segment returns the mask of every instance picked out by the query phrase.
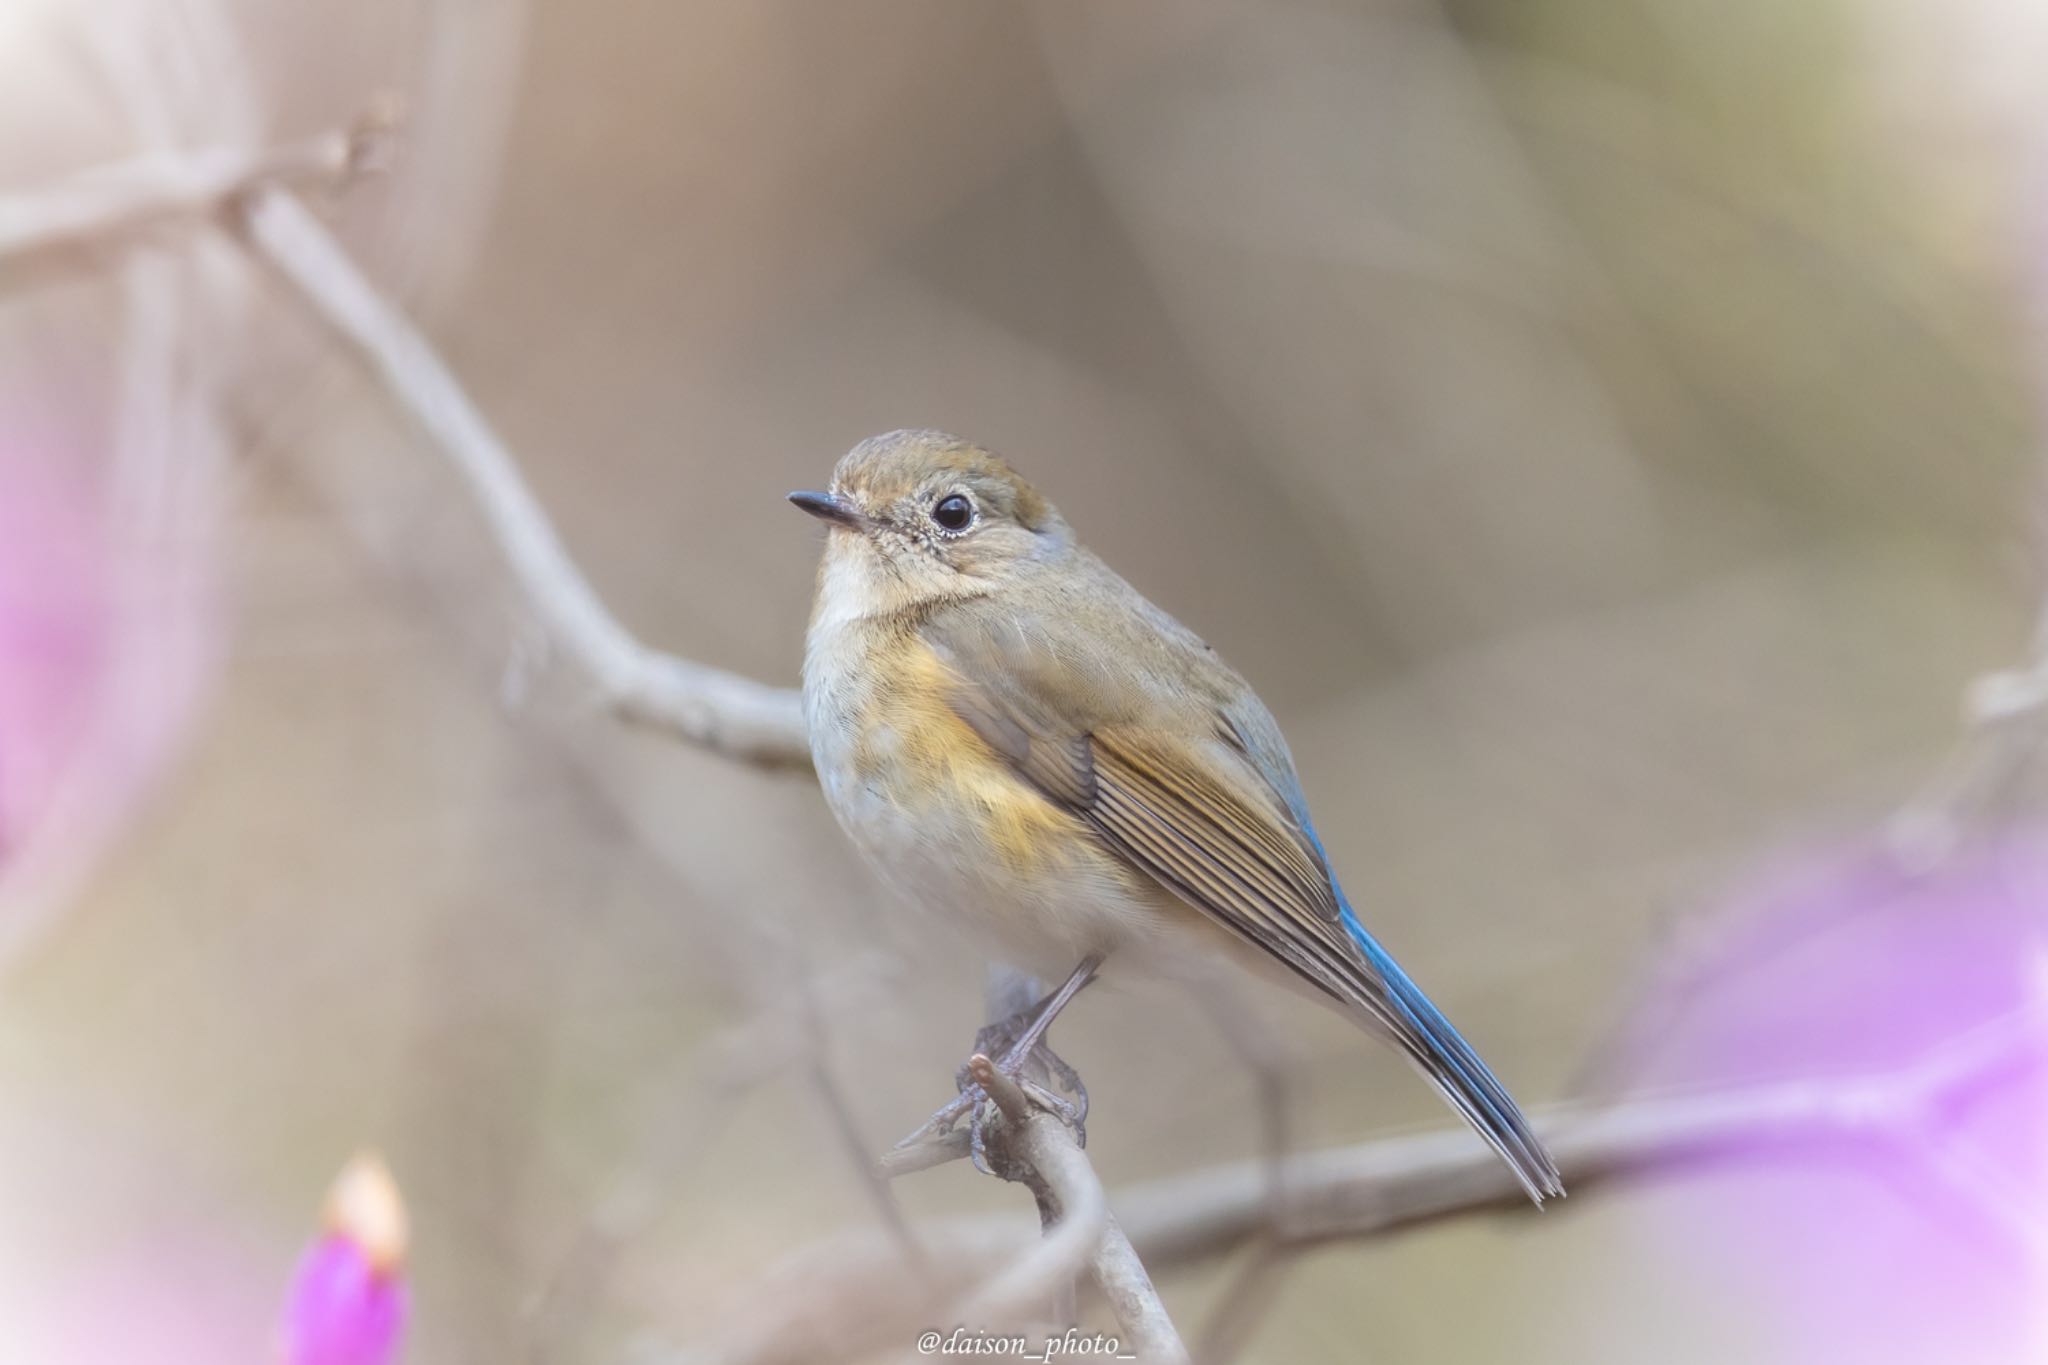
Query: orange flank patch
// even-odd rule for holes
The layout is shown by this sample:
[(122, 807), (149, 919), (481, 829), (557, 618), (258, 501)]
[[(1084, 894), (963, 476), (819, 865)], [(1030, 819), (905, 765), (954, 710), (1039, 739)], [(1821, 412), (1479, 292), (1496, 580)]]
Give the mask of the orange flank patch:
[[(908, 635), (872, 656), (878, 677), (889, 679), (867, 698), (857, 725), (861, 738), (853, 754), (856, 768), (865, 779), (886, 767), (894, 769), (893, 789), (905, 803), (933, 812), (934, 824), (964, 822), (977, 833), (987, 853), (1009, 872), (1023, 877), (1071, 866), (1088, 846), (1085, 829), (1073, 815), (1058, 808), (1024, 780), (944, 700), (948, 690), (945, 666), (927, 645)], [(952, 822), (937, 813), (951, 812)]]

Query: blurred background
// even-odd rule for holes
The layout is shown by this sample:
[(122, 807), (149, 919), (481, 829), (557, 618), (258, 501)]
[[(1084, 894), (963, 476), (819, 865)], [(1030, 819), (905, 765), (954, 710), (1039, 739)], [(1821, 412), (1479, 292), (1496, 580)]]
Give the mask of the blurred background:
[[(1526, 1103), (1838, 1063), (1823, 1044), (1922, 998), (1928, 954), (1968, 942), (1909, 1050), (2006, 1002), (2033, 960), (2036, 863), (1964, 852), (1863, 880), (1834, 875), (1952, 750), (1970, 677), (2024, 659), (2039, 598), (2035, 503), (2044, 359), (2034, 325), (2048, 261), (2048, 9), (2018, 0), (1541, 0), (755, 4), (444, 0), (269, 6), (253, 0), (11, 0), (0, 13), (0, 204), (94, 166), (210, 148), (263, 148), (346, 126), (382, 91), (405, 105), (388, 172), (316, 201), (346, 247), (427, 329), (501, 434), (605, 602), (648, 644), (757, 678), (794, 684), (820, 533), (781, 501), (874, 431), (940, 425), (1005, 452), (1120, 571), (1238, 663), (1282, 721), (1351, 898)], [(806, 776), (760, 771), (611, 723), (542, 640), (448, 463), (300, 303), (213, 222), (179, 221), (127, 240), (0, 261), (0, 1359), (53, 1365), (262, 1360), (325, 1182), (360, 1145), (384, 1151), (412, 1209), (415, 1362), (618, 1361), (647, 1343), (699, 1341), (782, 1254), (876, 1215), (802, 1067), (720, 1094), (700, 1047), (812, 974), (867, 984), (829, 996), (826, 1055), (877, 1152), (942, 1101), (980, 1018), (980, 965), (904, 947)], [(1304, 1257), (1243, 1348), (1250, 1361), (2004, 1361), (2038, 1357), (2044, 1238), (1811, 1153), (1591, 1187), (1555, 1213), (1478, 1216)], [(1192, 1002), (1102, 992), (1059, 1026), (1096, 1099), (1089, 1153), (1115, 1187), (1257, 1152), (1254, 1079)], [(1400, 1063), (1311, 1006), (1269, 1001), (1297, 1062), (1296, 1136), (1319, 1147), (1448, 1121)], [(1991, 1113), (2005, 1208), (2039, 1195), (2046, 1104), (2022, 1076)], [(899, 1182), (915, 1215), (1025, 1207), (1021, 1193), (957, 1165)], [(1192, 1335), (1231, 1275), (1226, 1262), (1161, 1277), (1169, 1308)], [(633, 1234), (594, 1259), (592, 1219)]]

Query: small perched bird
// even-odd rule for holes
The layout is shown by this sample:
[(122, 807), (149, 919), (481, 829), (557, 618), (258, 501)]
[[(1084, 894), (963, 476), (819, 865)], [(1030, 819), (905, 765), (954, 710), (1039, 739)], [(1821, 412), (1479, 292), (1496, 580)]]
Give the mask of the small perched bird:
[(1496, 1150), (1535, 1202), (1564, 1193), (1558, 1170), (1511, 1097), (1458, 1032), (1363, 927), (1332, 873), (1278, 725), (1245, 681), (1202, 641), (1081, 546), (1055, 507), (992, 453), (940, 431), (898, 431), (861, 442), (837, 464), (829, 491), (791, 493), (791, 502), (830, 525), (807, 642), (802, 686), (814, 762), (834, 816), (879, 875), (903, 898), (970, 928), (1003, 961), (1066, 985), (1038, 1008), (1012, 1061), (1104, 961), (1198, 979), (1204, 971), (1248, 966), (1307, 990), (1395, 1045)]

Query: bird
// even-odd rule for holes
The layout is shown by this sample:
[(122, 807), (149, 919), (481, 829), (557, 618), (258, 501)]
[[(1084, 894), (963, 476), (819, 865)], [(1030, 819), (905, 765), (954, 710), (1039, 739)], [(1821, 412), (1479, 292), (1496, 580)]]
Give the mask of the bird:
[(995, 453), (942, 431), (907, 429), (864, 439), (838, 461), (827, 490), (789, 493), (790, 502), (828, 526), (801, 670), (805, 721), (819, 783), (839, 826), (887, 888), (932, 916), (967, 931), (997, 959), (1063, 986), (1034, 1009), (1004, 1060), (1012, 1066), (1078, 990), (1103, 970), (1193, 978), (1248, 969), (1315, 997), (1394, 1046), (1497, 1153), (1535, 1204), (1565, 1192), (1558, 1168), (1512, 1097), (1458, 1031), (1364, 926), (1334, 874), (1279, 726), (1247, 682), (1199, 637), (1141, 594), (1081, 543), (1056, 507)]

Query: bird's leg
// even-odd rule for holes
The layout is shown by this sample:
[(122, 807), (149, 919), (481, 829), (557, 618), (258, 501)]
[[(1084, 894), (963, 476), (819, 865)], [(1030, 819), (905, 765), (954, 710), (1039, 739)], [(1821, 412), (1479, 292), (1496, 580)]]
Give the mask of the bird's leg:
[[(1045, 1045), (1045, 1036), (1053, 1020), (1092, 978), (1102, 959), (1097, 955), (1084, 960), (1058, 990), (978, 1030), (975, 1041), (975, 1052), (996, 1059), (1005, 1070), (1015, 1073), (1026, 1060), (1044, 1060), (1063, 1083), (1078, 1083), (1078, 1076)], [(959, 1074), (962, 1086), (967, 1084), (965, 1066)]]
[(1101, 960), (1099, 956), (1084, 961), (1058, 991), (977, 1034), (977, 1050), (991, 1057), (1042, 1103), (1075, 1129), (1085, 1144), (1085, 1122), (1089, 1096), (1078, 1072), (1051, 1048), (1048, 1033), (1051, 1022), (1072, 998), (1092, 980)]
[[(1054, 1053), (1045, 1039), (1048, 1028), (1061, 1011), (1092, 980), (1102, 961), (1100, 954), (1084, 958), (1063, 984), (1047, 997), (979, 1030), (975, 1041), (975, 1052), (990, 1057), (1001, 1071), (1019, 1081), (1035, 1099), (1085, 1135), (1086, 1090), (1075, 1070)], [(987, 1171), (983, 1110), (988, 1098), (981, 1087), (969, 1079), (964, 1066), (958, 1077), (960, 1095), (933, 1115), (920, 1131), (948, 1132), (963, 1116), (971, 1116), (970, 1148), (978, 1167)], [(1043, 1069), (1044, 1081), (1024, 1074), (1031, 1063)], [(1075, 1097), (1070, 1101), (1053, 1092), (1048, 1080)]]
[[(987, 1012), (991, 1020), (976, 1031), (972, 1052), (993, 1059), (1004, 1058), (1051, 998), (1049, 994), (1041, 994), (1039, 982), (1008, 967), (992, 964), (986, 998)], [(955, 1074), (958, 1087), (964, 1089), (971, 1083), (969, 1064), (963, 1063)]]

